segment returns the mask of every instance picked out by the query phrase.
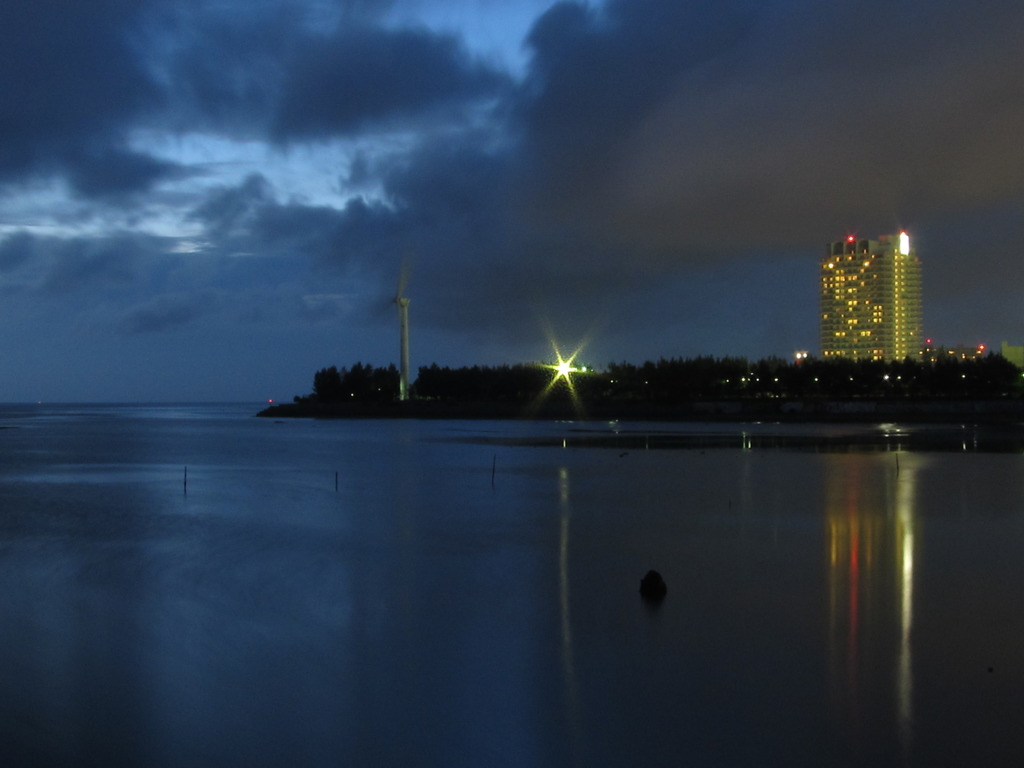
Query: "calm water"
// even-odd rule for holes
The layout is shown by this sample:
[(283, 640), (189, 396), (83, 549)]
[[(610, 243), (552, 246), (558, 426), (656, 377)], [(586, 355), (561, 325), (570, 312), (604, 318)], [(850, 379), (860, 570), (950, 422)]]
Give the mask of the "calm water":
[[(0, 765), (764, 766), (1024, 765), (1024, 453), (981, 453), (965, 438), (962, 451), (817, 451), (753, 447), (743, 434), (773, 427), (643, 425), (636, 434), (689, 430), (718, 437), (715, 448), (598, 447), (578, 439), (581, 425), (496, 422), (278, 422), (250, 417), (256, 406), (0, 407)], [(670, 592), (657, 608), (642, 602), (636, 588), (649, 567), (662, 571)], [(589, 435), (629, 432), (629, 425), (585, 425)], [(836, 434), (836, 427), (787, 427), (789, 431)]]

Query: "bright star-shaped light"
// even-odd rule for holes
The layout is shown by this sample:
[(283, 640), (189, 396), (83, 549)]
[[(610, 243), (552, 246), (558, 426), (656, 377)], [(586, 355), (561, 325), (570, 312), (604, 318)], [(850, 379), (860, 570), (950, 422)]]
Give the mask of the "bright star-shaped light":
[(577, 358), (585, 346), (585, 342), (580, 344), (568, 357), (563, 357), (558, 344), (553, 338), (553, 334), (549, 334), (549, 340), (556, 361), (547, 363), (537, 363), (538, 367), (550, 371), (551, 375), (546, 385), (531, 405), (531, 411), (539, 411), (546, 400), (555, 393), (568, 396), (573, 408), (577, 414), (583, 416), (583, 407), (577, 387), (577, 374), (586, 374), (590, 369), (574, 364)]
[(579, 409), (580, 403), (573, 375), (586, 371), (586, 368), (576, 366), (574, 362), (580, 350), (574, 351), (568, 358), (564, 358), (556, 346), (555, 351), (556, 362), (545, 365), (553, 374), (541, 396), (545, 399), (555, 388), (564, 388), (568, 393), (574, 405)]

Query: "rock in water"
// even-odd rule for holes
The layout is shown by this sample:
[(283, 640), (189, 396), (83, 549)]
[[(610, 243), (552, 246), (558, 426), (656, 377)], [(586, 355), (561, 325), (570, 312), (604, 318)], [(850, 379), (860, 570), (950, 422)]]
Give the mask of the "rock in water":
[(657, 601), (663, 599), (667, 593), (667, 587), (663, 578), (659, 572), (655, 570), (650, 570), (642, 579), (640, 585), (640, 592), (644, 600), (653, 601)]

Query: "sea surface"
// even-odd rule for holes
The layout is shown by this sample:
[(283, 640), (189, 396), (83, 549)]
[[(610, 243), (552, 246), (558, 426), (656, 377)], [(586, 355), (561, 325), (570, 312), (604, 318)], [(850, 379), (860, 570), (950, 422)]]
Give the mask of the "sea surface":
[[(990, 443), (973, 427), (945, 425), (941, 441), (916, 440), (929, 426), (301, 420), (255, 419), (256, 404), (225, 405), (0, 406), (0, 760), (2, 766), (1024, 766), (1024, 454), (1012, 440)], [(669, 589), (661, 603), (645, 603), (637, 589), (649, 568), (661, 572)]]

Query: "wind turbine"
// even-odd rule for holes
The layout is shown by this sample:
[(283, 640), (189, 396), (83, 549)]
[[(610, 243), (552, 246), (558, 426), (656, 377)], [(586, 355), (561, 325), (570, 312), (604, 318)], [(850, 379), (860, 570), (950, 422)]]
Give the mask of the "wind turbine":
[(400, 367), (399, 400), (406, 401), (409, 397), (409, 343), (408, 310), (410, 299), (403, 296), (408, 281), (409, 265), (406, 261), (402, 266), (394, 299), (398, 312), (400, 335)]

